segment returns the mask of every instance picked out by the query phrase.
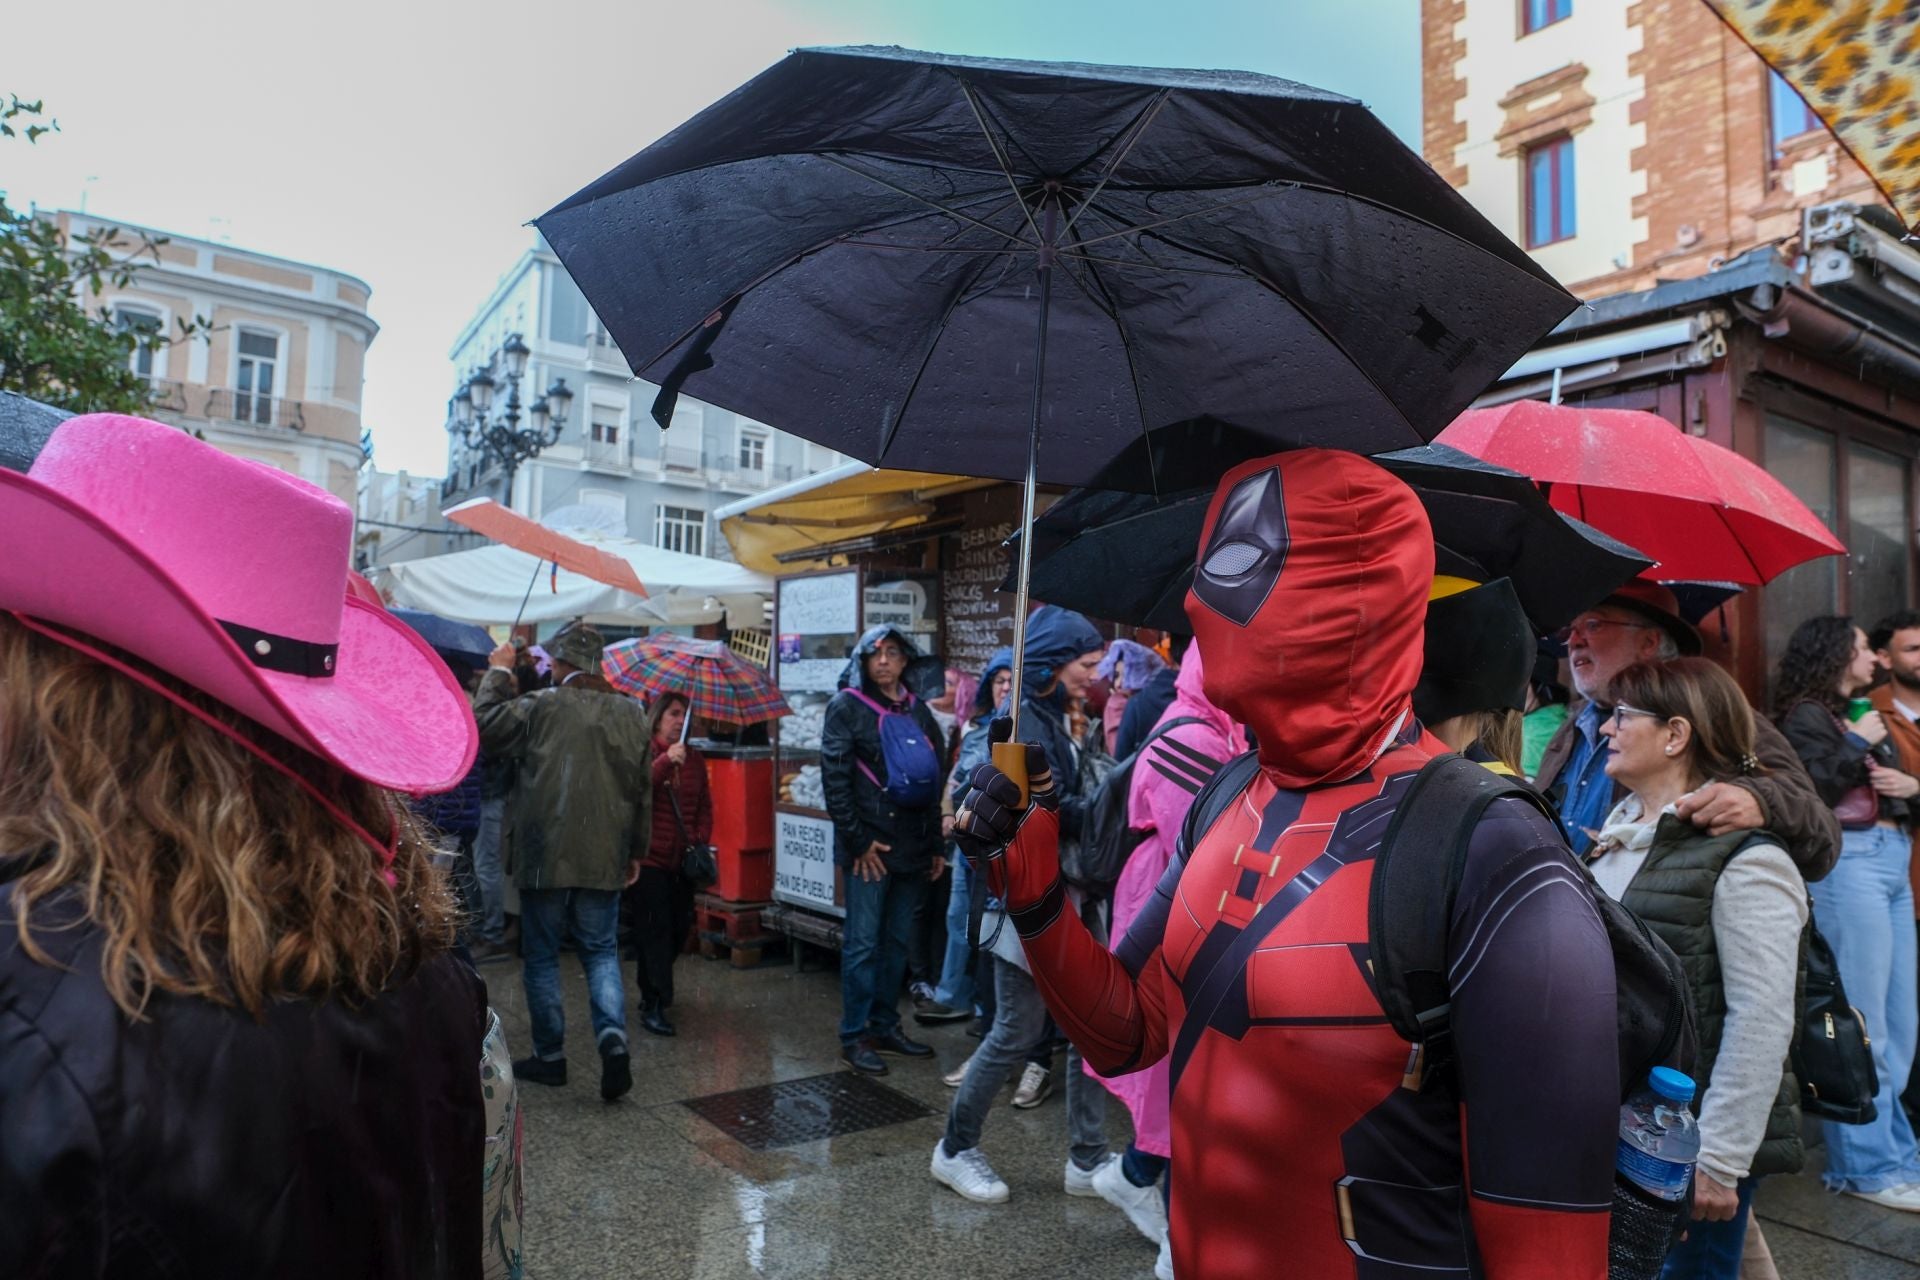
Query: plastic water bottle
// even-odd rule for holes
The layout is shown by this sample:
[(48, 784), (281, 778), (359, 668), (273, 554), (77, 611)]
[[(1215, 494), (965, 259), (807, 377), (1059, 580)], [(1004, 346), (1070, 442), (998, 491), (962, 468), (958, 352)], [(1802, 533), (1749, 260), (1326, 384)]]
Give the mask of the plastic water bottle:
[(1699, 1146), (1698, 1126), (1688, 1107), (1695, 1093), (1695, 1083), (1686, 1074), (1661, 1066), (1653, 1070), (1646, 1085), (1622, 1104), (1609, 1244), (1610, 1277), (1657, 1277), (1679, 1226), (1679, 1219), (1697, 1159)]
[(1688, 1106), (1696, 1090), (1691, 1078), (1672, 1068), (1658, 1067), (1652, 1070), (1647, 1086), (1633, 1094), (1622, 1107), (1616, 1169), (1624, 1177), (1655, 1198), (1676, 1202), (1685, 1197), (1699, 1152), (1698, 1126)]

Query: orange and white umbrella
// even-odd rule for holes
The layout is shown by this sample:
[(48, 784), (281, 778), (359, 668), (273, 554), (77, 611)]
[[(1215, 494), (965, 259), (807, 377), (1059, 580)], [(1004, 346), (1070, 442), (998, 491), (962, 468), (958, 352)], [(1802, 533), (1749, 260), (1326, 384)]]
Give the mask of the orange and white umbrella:
[(537, 557), (540, 562), (549, 563), (643, 598), (649, 594), (631, 565), (622, 557), (560, 533), (488, 499), (480, 497), (444, 510), (443, 517), (510, 547)]

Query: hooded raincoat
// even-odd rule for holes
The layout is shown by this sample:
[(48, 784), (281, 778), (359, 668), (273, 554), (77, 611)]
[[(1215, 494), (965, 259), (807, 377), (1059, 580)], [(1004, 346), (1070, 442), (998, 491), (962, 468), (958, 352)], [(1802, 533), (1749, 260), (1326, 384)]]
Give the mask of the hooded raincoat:
[[(822, 781), (828, 810), (835, 827), (837, 865), (848, 868), (874, 842), (890, 846), (881, 856), (889, 873), (926, 874), (934, 857), (942, 853), (941, 807), (937, 796), (922, 809), (901, 808), (884, 791), (886, 772), (877, 713), (849, 690), (856, 688), (867, 698), (884, 706), (889, 702), (865, 675), (865, 661), (883, 639), (891, 637), (901, 646), (910, 663), (920, 657), (917, 648), (900, 632), (884, 625), (871, 628), (859, 638), (841, 680), (842, 688), (827, 705), (822, 736)], [(933, 713), (903, 685), (899, 700), (891, 704), (913, 716), (929, 743), (944, 742)]]
[[(1148, 902), (1167, 867), (1192, 800), (1210, 771), (1249, 748), (1244, 729), (1206, 699), (1200, 649), (1191, 645), (1178, 671), (1174, 700), (1159, 719), (1160, 726), (1185, 718), (1196, 722), (1176, 725), (1149, 741), (1146, 754), (1134, 762), (1128, 795), (1128, 828), (1146, 834), (1129, 859), (1116, 884), (1113, 899), (1112, 937), (1121, 938)], [(1109, 1079), (1083, 1067), (1127, 1106), (1133, 1118), (1136, 1146), (1160, 1157), (1172, 1155), (1169, 1115), (1170, 1073), (1164, 1058), (1147, 1069)]]

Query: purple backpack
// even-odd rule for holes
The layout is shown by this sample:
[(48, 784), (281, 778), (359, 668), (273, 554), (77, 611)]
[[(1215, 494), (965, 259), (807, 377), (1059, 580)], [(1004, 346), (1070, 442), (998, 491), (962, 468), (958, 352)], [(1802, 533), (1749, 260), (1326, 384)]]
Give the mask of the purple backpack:
[(938, 798), (941, 769), (938, 752), (910, 711), (917, 701), (910, 692), (904, 709), (890, 709), (852, 686), (845, 690), (877, 714), (882, 763), (886, 772), (886, 781), (882, 781), (864, 761), (856, 761), (858, 769), (898, 807), (911, 809), (927, 808)]

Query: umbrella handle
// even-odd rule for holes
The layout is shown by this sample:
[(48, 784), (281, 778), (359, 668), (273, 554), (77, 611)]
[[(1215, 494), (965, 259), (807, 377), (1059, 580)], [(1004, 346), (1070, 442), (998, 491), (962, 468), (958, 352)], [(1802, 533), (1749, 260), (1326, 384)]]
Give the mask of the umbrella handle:
[(1018, 742), (1002, 742), (991, 745), (992, 762), (996, 770), (1013, 782), (1020, 790), (1020, 807), (1025, 807), (1029, 801), (1029, 782), (1027, 774), (1026, 746)]

